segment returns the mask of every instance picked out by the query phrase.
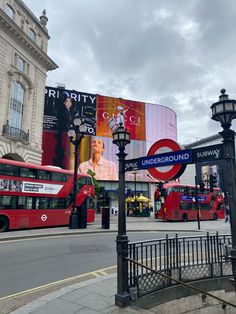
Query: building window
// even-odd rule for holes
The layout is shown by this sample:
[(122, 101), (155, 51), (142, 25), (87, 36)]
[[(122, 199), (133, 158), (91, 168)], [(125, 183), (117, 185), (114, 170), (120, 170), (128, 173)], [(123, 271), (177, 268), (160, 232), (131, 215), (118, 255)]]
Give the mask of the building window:
[(5, 12), (10, 18), (14, 20), (15, 16), (15, 12), (11, 6), (7, 4), (6, 4), (5, 8)]
[(24, 90), (21, 84), (15, 81), (13, 81), (12, 84), (11, 92), (10, 107), (10, 113), (9, 122), (10, 126), (16, 128), (21, 129), (23, 117), (24, 97)]
[(36, 40), (36, 33), (34, 32), (35, 31), (30, 28), (28, 32), (28, 36), (29, 36), (31, 40), (35, 42)]
[(29, 65), (24, 59), (19, 56), (20, 55), (15, 54), (15, 65), (19, 71), (21, 71), (25, 73), (26, 74), (28, 74), (29, 69)]

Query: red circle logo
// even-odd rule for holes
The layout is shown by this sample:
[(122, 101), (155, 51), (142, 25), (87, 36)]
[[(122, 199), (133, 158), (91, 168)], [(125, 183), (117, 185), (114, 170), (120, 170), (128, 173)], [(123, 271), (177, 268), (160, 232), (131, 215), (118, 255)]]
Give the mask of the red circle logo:
[[(164, 181), (173, 180), (179, 177), (184, 171), (187, 165), (183, 164), (178, 164), (176, 165), (159, 167), (157, 168), (152, 168), (148, 169), (148, 171), (152, 177), (156, 178), (155, 179)], [(183, 149), (179, 144), (174, 141), (170, 139), (163, 139), (159, 141), (158, 141), (152, 145), (148, 152), (147, 156), (151, 156), (153, 155), (160, 154), (177, 151)]]

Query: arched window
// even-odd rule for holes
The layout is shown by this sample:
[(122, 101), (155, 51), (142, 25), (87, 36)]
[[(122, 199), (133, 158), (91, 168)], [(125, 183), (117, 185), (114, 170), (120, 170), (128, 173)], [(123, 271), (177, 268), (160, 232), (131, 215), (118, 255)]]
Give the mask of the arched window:
[(35, 42), (36, 40), (36, 34), (33, 29), (30, 28), (28, 32), (28, 36), (32, 39), (31, 40)]
[(15, 15), (15, 11), (14, 10), (10, 5), (6, 4), (5, 8), (5, 12), (10, 18), (14, 20)]
[(22, 125), (23, 116), (24, 98), (24, 94), (25, 92), (21, 84), (16, 81), (13, 81), (12, 84), (11, 90), (10, 109), (9, 122), (10, 126), (16, 128), (21, 129)]

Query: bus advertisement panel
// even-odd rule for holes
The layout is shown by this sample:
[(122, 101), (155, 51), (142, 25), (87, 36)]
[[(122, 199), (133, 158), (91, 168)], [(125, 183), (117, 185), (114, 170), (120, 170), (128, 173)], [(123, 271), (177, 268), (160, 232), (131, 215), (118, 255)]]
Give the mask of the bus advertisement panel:
[[(55, 165), (65, 169), (73, 169), (74, 165), (74, 145), (70, 144), (66, 131), (70, 125), (74, 115), (77, 111), (88, 127), (87, 133), (81, 143), (79, 153), (79, 170), (86, 173), (89, 169), (93, 171), (97, 180), (118, 180), (118, 174), (117, 147), (112, 144), (112, 132), (108, 125), (109, 119), (114, 119), (117, 124), (122, 123), (131, 135), (131, 143), (126, 146), (127, 159), (131, 159), (146, 156), (149, 149), (154, 142), (163, 138), (177, 139), (176, 113), (169, 108), (164, 106), (137, 101), (85, 93), (72, 90), (67, 90), (58, 88), (46, 87), (45, 94), (45, 103), (43, 133), (43, 152), (42, 163)], [(147, 173), (146, 169), (138, 172), (137, 181), (148, 181)], [(126, 180), (133, 180), (133, 173), (126, 173)], [(95, 156), (98, 162), (94, 164)]]
[[(42, 166), (21, 162), (14, 161), (0, 158), (0, 232), (9, 230), (26, 228), (45, 227), (68, 225), (71, 214), (73, 202), (72, 196), (73, 194), (73, 172), (49, 166)], [(76, 206), (82, 206), (86, 207), (87, 213), (87, 222), (94, 222), (95, 216), (95, 210), (94, 199), (95, 193), (93, 183), (91, 177), (86, 174), (78, 174), (78, 181), (76, 202)]]

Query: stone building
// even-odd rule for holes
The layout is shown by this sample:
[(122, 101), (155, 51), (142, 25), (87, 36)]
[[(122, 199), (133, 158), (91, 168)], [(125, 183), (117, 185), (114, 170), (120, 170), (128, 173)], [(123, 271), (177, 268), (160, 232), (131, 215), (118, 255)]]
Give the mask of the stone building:
[(25, 4), (20, 0), (0, 0), (0, 113), (0, 157), (34, 163), (40, 164), (42, 155), (42, 133), (44, 102), (44, 94), (46, 78), (46, 73), (57, 68), (56, 64), (47, 54), (49, 36), (47, 29), (47, 20), (45, 9), (38, 20)]

